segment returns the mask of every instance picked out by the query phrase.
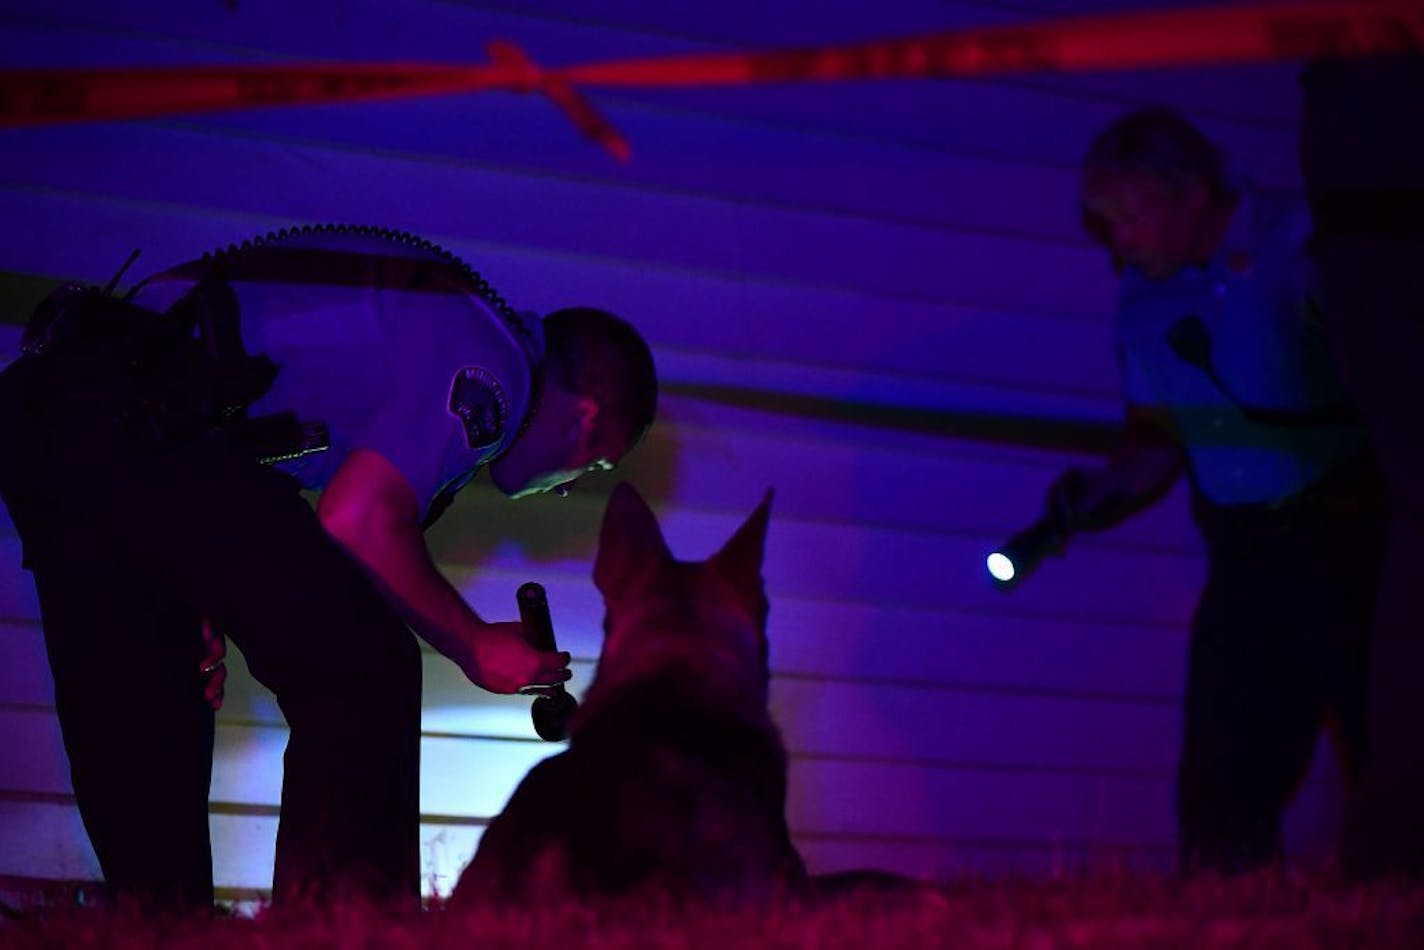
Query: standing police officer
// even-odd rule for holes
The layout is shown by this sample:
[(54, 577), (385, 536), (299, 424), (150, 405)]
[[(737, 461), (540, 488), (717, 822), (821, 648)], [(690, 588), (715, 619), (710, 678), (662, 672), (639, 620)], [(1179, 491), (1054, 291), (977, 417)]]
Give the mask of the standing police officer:
[(1354, 778), (1364, 731), (1365, 669), (1371, 609), (1383, 548), (1383, 493), (1362, 430), (1343, 401), (1316, 308), (1305, 246), (1310, 224), (1303, 208), (1279, 207), (1234, 185), (1215, 146), (1179, 114), (1161, 107), (1125, 114), (1097, 135), (1084, 160), (1081, 195), (1085, 225), (1112, 255), (1120, 275), (1116, 330), (1128, 418), (1122, 441), (1107, 466), (1065, 473), (1049, 496), (1070, 529), (1091, 530), (1117, 523), (1160, 497), (1184, 470), (1192, 481), (1195, 514), (1207, 545), (1208, 577), (1192, 620), (1177, 788), (1179, 842), (1182, 866), (1229, 872), (1257, 867), (1279, 857), (1282, 813), (1309, 765), (1323, 721), (1330, 714), (1338, 726), (1347, 777)]
[[(212, 660), (199, 629), (220, 630), (240, 646), (254, 676), (274, 693), (289, 725), (273, 885), (275, 901), (358, 897), (409, 902), (417, 898), (421, 666), (411, 628), (483, 688), (502, 694), (565, 681), (569, 656), (529, 647), (518, 622), (485, 622), (433, 566), (421, 531), (482, 467), (511, 498), (560, 489), (587, 471), (611, 468), (642, 438), (654, 416), (656, 381), (650, 351), (630, 325), (603, 311), (572, 308), (537, 318), (514, 311), (458, 258), (407, 234), (369, 229), (312, 228), (275, 235), (154, 275), (122, 301), (93, 289), (63, 288), (39, 309), (23, 341), (25, 354), (0, 375), (0, 485), (35, 580), (76, 800), (110, 889), (156, 908), (206, 907), (213, 899), (207, 804), (214, 734)], [(315, 512), (298, 492), (321, 490)]]

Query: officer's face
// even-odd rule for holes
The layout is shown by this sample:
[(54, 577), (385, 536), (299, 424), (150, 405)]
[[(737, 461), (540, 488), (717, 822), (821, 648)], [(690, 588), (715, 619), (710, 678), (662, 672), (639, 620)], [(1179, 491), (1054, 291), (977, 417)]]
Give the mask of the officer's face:
[(1085, 212), (1103, 225), (1103, 237), (1115, 255), (1153, 279), (1170, 277), (1192, 261), (1206, 202), (1206, 191), (1201, 185), (1179, 188), (1147, 172), (1101, 172), (1087, 175), (1083, 184), (1082, 201)]
[(490, 474), (496, 486), (510, 498), (519, 498), (550, 492), (565, 494), (577, 479), (592, 472), (611, 470), (631, 447), (628, 440), (609, 430), (612, 426), (597, 427), (598, 406), (591, 398), (550, 386), (533, 418), (506, 454), (491, 465)]

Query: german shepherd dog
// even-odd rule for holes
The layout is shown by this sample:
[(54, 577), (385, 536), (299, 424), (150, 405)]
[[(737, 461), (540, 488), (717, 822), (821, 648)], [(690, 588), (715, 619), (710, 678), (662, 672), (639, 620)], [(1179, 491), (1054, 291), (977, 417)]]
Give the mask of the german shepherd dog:
[(451, 896), (452, 907), (487, 902), (529, 903), (565, 897), (599, 897), (718, 902), (758, 901), (796, 892), (805, 880), (803, 864), (791, 841), (785, 817), (786, 751), (767, 710), (769, 670), (765, 627), (768, 609), (760, 572), (772, 492), (718, 552), (702, 563), (675, 560), (650, 508), (626, 482), (612, 492), (601, 530), (593, 580), (606, 601), (605, 638), (595, 678), (571, 724), (568, 749), (532, 768), (488, 828)]

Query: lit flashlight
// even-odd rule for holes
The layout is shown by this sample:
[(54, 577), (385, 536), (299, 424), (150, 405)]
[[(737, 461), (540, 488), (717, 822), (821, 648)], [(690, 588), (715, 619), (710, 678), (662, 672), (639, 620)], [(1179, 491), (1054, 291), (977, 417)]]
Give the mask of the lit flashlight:
[(1069, 534), (1064, 524), (1064, 519), (1055, 511), (1045, 515), (1032, 525), (1012, 537), (986, 557), (986, 566), (996, 586), (1002, 589), (1011, 588), (1028, 576), (1044, 558), (1051, 554), (1061, 553)]

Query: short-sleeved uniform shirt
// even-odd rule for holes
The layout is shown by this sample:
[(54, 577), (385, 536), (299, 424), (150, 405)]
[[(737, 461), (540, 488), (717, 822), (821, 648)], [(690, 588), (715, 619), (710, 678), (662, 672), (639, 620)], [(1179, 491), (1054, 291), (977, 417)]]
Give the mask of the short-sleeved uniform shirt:
[[(391, 461), (411, 485), (425, 512), (437, 496), (455, 489), (509, 447), (530, 412), (543, 345), (537, 317), (513, 312), (476, 274), (451, 255), (405, 234), (361, 229), (309, 229), (277, 235), (154, 275), (138, 285), (132, 301), (151, 310), (165, 311), (213, 266), (237, 297), (242, 341), (248, 353), (267, 355), (279, 368), (272, 388), (247, 410), (251, 417), (291, 410), (300, 420), (325, 423), (329, 431), (330, 449), (276, 464), (310, 489), (323, 489), (343, 460), (355, 449), (371, 449)], [(462, 394), (482, 405), (481, 420), (467, 420), (457, 404)]]
[[(1302, 413), (1340, 407), (1345, 399), (1326, 346), (1314, 299), (1313, 277), (1304, 245), (1310, 230), (1309, 215), (1298, 201), (1271, 203), (1258, 196), (1239, 205), (1223, 248), (1204, 266), (1189, 266), (1167, 279), (1151, 279), (1129, 265), (1120, 280), (1116, 327), (1125, 399), (1129, 404), (1169, 411), (1184, 443), (1195, 482), (1208, 499), (1222, 505), (1272, 503), (1295, 494), (1363, 451), (1366, 438), (1358, 426), (1277, 424), (1250, 417), (1242, 408)], [(1182, 359), (1169, 344), (1168, 331), (1178, 320), (1195, 315), (1208, 330), (1212, 368), (1224, 387), (1199, 367)]]

